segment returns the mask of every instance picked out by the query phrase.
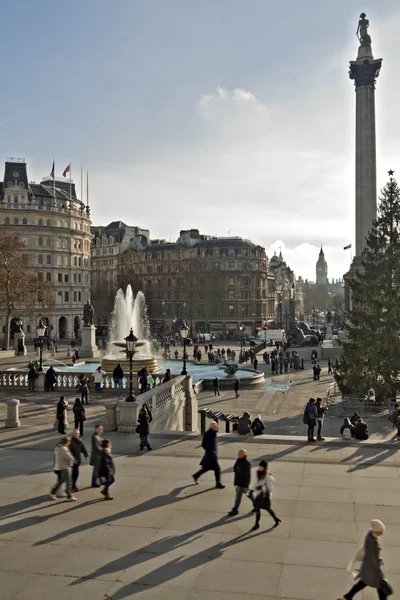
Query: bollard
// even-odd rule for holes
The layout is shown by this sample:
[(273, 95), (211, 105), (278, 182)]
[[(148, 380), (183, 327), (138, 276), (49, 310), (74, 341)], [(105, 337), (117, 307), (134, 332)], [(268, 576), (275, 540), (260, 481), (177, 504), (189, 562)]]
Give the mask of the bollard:
[(11, 399), (6, 401), (7, 409), (7, 415), (5, 423), (5, 428), (15, 428), (20, 427), (19, 414), (19, 407), (20, 401), (16, 399)]
[(105, 414), (104, 429), (106, 431), (116, 431), (117, 429), (116, 411), (117, 407), (117, 402), (111, 402), (105, 405), (104, 404), (106, 416)]
[(302, 357), (301, 362), (301, 370), (304, 370), (304, 360)]
[(205, 413), (201, 413), (201, 434), (204, 434), (206, 430), (206, 415)]
[(230, 422), (228, 419), (225, 423), (225, 431), (226, 433), (230, 433)]

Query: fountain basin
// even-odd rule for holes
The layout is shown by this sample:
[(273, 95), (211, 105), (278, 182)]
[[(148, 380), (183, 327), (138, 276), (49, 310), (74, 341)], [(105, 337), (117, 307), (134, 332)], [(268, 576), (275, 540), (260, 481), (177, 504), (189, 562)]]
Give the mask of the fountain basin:
[[(133, 361), (133, 372), (137, 373), (137, 372), (146, 367), (149, 373), (161, 373), (161, 369), (156, 358), (144, 355), (135, 355)], [(109, 355), (102, 358), (101, 363), (102, 369), (111, 373), (119, 363), (125, 373), (129, 373), (130, 367), (130, 361), (125, 356), (121, 357), (113, 355)]]

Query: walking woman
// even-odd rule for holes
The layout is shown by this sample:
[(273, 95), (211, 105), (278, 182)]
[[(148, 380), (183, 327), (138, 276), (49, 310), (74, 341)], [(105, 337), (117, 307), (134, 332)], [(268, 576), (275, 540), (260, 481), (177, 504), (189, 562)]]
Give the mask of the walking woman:
[(86, 405), (90, 404), (88, 401), (89, 390), (88, 385), (89, 380), (88, 377), (83, 374), (81, 374), (79, 378), (78, 385), (81, 396), (81, 401), (82, 405), (84, 405), (86, 399)]
[(143, 450), (145, 445), (149, 451), (152, 449), (148, 440), (148, 436), (150, 431), (149, 426), (152, 420), (152, 416), (150, 411), (146, 403), (144, 403), (139, 413), (138, 418), (138, 422), (137, 431), (140, 436), (140, 449)]
[(99, 492), (104, 495), (104, 500), (114, 500), (109, 494), (109, 488), (115, 481), (115, 466), (113, 458), (111, 454), (111, 442), (108, 438), (102, 441), (102, 449), (100, 459), (99, 474), (101, 482), (105, 487)]
[(266, 510), (271, 515), (275, 522), (274, 527), (277, 527), (281, 521), (274, 512), (271, 507), (271, 495), (275, 481), (274, 477), (268, 472), (268, 464), (266, 461), (262, 460), (259, 464), (256, 474), (256, 479), (249, 495), (253, 501), (254, 509), (256, 516), (256, 520), (255, 524), (250, 531), (254, 531), (260, 528), (261, 509)]
[(379, 600), (384, 600), (394, 592), (385, 578), (382, 567), (381, 548), (379, 538), (385, 531), (385, 527), (381, 521), (377, 520), (371, 520), (371, 528), (366, 536), (363, 548), (359, 550), (351, 565), (349, 565), (349, 570), (353, 569), (354, 564), (357, 560), (361, 560), (361, 567), (357, 577), (357, 581), (349, 592), (343, 596), (340, 600), (352, 600), (356, 594), (367, 587), (376, 588)]
[(84, 406), (82, 404), (80, 399), (76, 397), (75, 402), (75, 403), (73, 407), (74, 418), (75, 422), (75, 429), (79, 429), (80, 433), (80, 436), (83, 436), (83, 423), (86, 419), (86, 415)]

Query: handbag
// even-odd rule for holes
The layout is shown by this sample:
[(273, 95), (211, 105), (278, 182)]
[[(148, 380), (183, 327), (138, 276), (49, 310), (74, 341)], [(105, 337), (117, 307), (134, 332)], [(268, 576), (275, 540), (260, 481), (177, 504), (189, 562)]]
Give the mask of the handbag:
[(386, 596), (389, 596), (393, 594), (394, 591), (392, 587), (386, 579), (383, 579), (379, 588), (379, 591), (384, 592), (382, 593)]
[(306, 409), (303, 414), (303, 424), (308, 425), (309, 419), (308, 415), (308, 411)]
[(138, 435), (140, 432), (140, 424), (137, 424), (135, 430), (135, 431)]

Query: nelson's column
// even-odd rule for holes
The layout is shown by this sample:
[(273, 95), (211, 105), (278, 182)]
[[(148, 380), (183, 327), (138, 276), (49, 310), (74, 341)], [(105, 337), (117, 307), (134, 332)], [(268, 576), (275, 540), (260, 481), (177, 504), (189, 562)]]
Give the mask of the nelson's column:
[[(356, 127), (355, 194), (356, 234), (355, 255), (350, 270), (345, 279), (351, 276), (361, 265), (361, 256), (366, 244), (366, 240), (377, 212), (376, 163), (375, 103), (375, 84), (381, 68), (382, 59), (374, 59), (371, 46), (371, 38), (368, 33), (369, 21), (363, 12), (360, 17), (356, 34), (360, 42), (357, 59), (350, 62), (349, 77), (354, 80), (356, 96)], [(348, 286), (346, 286), (346, 308), (350, 308), (350, 302)]]

